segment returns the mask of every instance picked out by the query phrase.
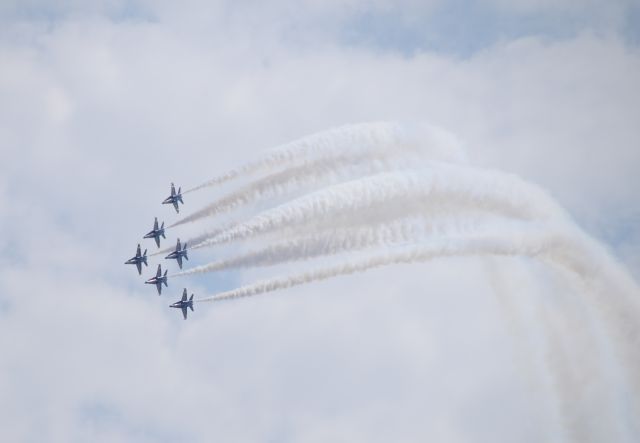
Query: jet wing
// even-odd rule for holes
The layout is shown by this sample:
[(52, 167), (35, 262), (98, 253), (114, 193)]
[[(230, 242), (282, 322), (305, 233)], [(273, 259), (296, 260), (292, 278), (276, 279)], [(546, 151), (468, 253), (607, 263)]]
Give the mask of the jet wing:
[(178, 254), (176, 258), (177, 261), (180, 269), (182, 269), (182, 255)]
[(179, 213), (179, 209), (178, 202), (179, 201), (175, 200), (173, 201), (173, 205), (177, 213)]
[(141, 274), (141, 263), (140, 261), (136, 261), (136, 265), (139, 273), (140, 276)]
[(162, 277), (161, 276), (162, 274), (161, 269), (161, 265), (158, 265), (156, 276), (156, 278)]
[(172, 182), (171, 187), (171, 195), (172, 197), (176, 195), (174, 194), (176, 194), (174, 185)]
[[(160, 240), (159, 236), (155, 236), (154, 238), (158, 248), (160, 247)], [(156, 224), (157, 226), (157, 223)]]
[(138, 244), (136, 253), (136, 257), (140, 257), (141, 255), (141, 249), (140, 244)]
[(184, 288), (182, 297), (181, 301), (183, 302), (187, 301), (187, 292), (186, 288)]
[(158, 295), (161, 295), (162, 287), (162, 283), (163, 282), (159, 281), (157, 283), (156, 281), (157, 292), (158, 290)]
[(176, 251), (180, 251), (181, 249), (181, 244), (179, 239), (177, 239), (176, 250)]
[(185, 321), (187, 318), (187, 308), (186, 306), (182, 306), (181, 308), (183, 315)]
[(154, 231), (157, 231), (158, 229), (158, 221), (156, 217), (154, 220)]

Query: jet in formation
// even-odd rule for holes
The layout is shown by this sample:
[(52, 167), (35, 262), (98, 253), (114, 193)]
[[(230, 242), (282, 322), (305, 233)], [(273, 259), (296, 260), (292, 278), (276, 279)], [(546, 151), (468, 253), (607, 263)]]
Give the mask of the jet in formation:
[(177, 203), (181, 203), (184, 204), (183, 200), (182, 199), (181, 189), (179, 186), (178, 191), (176, 194), (174, 183), (171, 183), (171, 195), (165, 199), (162, 203), (163, 204), (173, 204), (174, 207), (177, 213), (179, 213), (179, 204)]
[(194, 295), (192, 293), (191, 298), (187, 299), (187, 290), (188, 289), (184, 288), (182, 298), (178, 301), (169, 306), (173, 308), (178, 308), (182, 310), (182, 313), (185, 321), (187, 318), (187, 308), (190, 308), (192, 312), (194, 311), (193, 304), (193, 299)]
[(161, 269), (161, 265), (158, 265), (156, 276), (151, 278), (146, 281), (145, 280), (145, 284), (155, 284), (158, 292), (158, 295), (161, 295), (162, 286), (163, 282), (165, 286), (168, 286), (167, 281), (167, 271), (165, 271), (163, 276)]
[(141, 254), (141, 248), (139, 243), (137, 247), (136, 255), (130, 259), (125, 262), (125, 264), (136, 264), (139, 275), (141, 275), (141, 264), (144, 263), (146, 267), (147, 265), (148, 267), (147, 258), (147, 251), (145, 248), (144, 254)]
[(188, 260), (187, 251), (187, 245), (186, 243), (181, 247), (180, 239), (178, 237), (176, 248), (175, 250), (165, 257), (165, 259), (176, 259), (178, 263), (180, 269), (182, 269), (182, 258)]
[(158, 248), (160, 247), (160, 236), (161, 236), (166, 239), (165, 235), (164, 222), (162, 222), (162, 226), (158, 227), (158, 223), (157, 216), (154, 221), (154, 225), (153, 230), (148, 233), (144, 236), (145, 240), (147, 238), (154, 238)]

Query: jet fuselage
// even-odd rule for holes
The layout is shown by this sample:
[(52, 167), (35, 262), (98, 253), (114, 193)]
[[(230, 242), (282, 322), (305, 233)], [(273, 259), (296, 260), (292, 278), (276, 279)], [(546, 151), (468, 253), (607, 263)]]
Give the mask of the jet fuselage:
[(181, 246), (180, 239), (178, 239), (175, 250), (165, 257), (165, 259), (176, 259), (181, 270), (182, 268), (182, 260), (184, 259), (188, 260), (187, 249), (187, 243)]
[(194, 311), (193, 304), (193, 299), (194, 295), (192, 294), (187, 300), (187, 291), (186, 287), (183, 291), (182, 299), (170, 305), (170, 307), (175, 308), (181, 309), (185, 321), (187, 318), (187, 307)]
[(171, 195), (165, 199), (162, 203), (163, 204), (171, 204), (175, 207), (176, 213), (179, 213), (179, 203), (185, 204), (184, 203), (182, 198), (181, 189), (182, 188), (179, 188), (177, 193), (176, 194), (174, 183), (171, 183)]
[(154, 230), (153, 230), (148, 233), (144, 235), (144, 238), (159, 238), (160, 236), (164, 236), (165, 230), (164, 232), (164, 228), (160, 228), (162, 229)]
[(156, 243), (158, 248), (160, 247), (160, 236), (161, 236), (166, 239), (165, 234), (164, 221), (159, 227), (158, 223), (157, 216), (154, 220), (154, 223), (153, 228), (149, 233), (145, 234), (143, 238), (152, 238), (154, 239)]
[(170, 307), (176, 308), (191, 307), (192, 307), (193, 303), (192, 299), (191, 301), (184, 301), (186, 302), (180, 301), (176, 302), (170, 305)]
[(158, 265), (157, 272), (155, 276), (145, 281), (145, 284), (155, 284), (158, 292), (158, 295), (161, 295), (162, 285), (164, 282), (164, 285), (168, 287), (167, 280), (167, 271), (165, 271), (164, 275), (162, 274), (161, 267), (162, 266)]
[(139, 274), (141, 274), (141, 270), (142, 266), (140, 266), (144, 263), (146, 267), (147, 265), (147, 250), (144, 251), (144, 254), (141, 254), (140, 245), (138, 244), (136, 255), (130, 259), (125, 262), (125, 264), (133, 264), (137, 267)]

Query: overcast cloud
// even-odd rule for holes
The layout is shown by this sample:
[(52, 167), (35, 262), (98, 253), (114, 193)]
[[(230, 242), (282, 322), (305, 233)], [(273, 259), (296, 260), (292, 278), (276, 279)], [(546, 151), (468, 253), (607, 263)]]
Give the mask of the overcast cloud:
[[(336, 125), (371, 120), (426, 121), (454, 132), (462, 141), (473, 163), (513, 172), (547, 189), (586, 231), (601, 241), (637, 279), (640, 275), (640, 145), (639, 4), (631, 1), (412, 1), (316, 0), (263, 2), (69, 1), (7, 1), (0, 8), (0, 263), (0, 440), (33, 442), (136, 441), (267, 441), (272, 442), (387, 441), (562, 441), (580, 434), (566, 422), (542, 344), (549, 330), (536, 321), (536, 311), (547, 311), (559, 329), (586, 325), (553, 317), (563, 304), (571, 308), (568, 288), (559, 291), (554, 272), (528, 259), (452, 259), (372, 271), (252, 299), (198, 306), (186, 323), (166, 306), (179, 296), (183, 282), (196, 294), (210, 294), (285, 271), (287, 267), (185, 279), (170, 285), (161, 298), (124, 264), (156, 216), (171, 223), (176, 215), (160, 204), (171, 181), (188, 188), (256, 156), (265, 149)], [(593, 442), (638, 439), (638, 417), (618, 408), (615, 398), (600, 404), (604, 380), (588, 380), (591, 389), (579, 407)], [(185, 195), (185, 212), (199, 209), (214, 192)], [(195, 252), (191, 264), (202, 264), (221, 255), (219, 250)], [(511, 279), (497, 281), (492, 267), (509, 270)], [(187, 227), (178, 233), (185, 238), (198, 227)]]

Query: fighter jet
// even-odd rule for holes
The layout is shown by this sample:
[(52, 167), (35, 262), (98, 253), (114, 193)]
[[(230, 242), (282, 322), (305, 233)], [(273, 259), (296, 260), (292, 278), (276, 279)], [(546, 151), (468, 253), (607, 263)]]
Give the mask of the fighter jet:
[(141, 254), (141, 251), (140, 244), (138, 244), (137, 247), (136, 255), (132, 258), (126, 261), (125, 264), (136, 264), (139, 275), (141, 275), (141, 264), (144, 263), (146, 267), (147, 265), (147, 251), (145, 248), (144, 254)]
[(167, 281), (167, 271), (165, 271), (163, 276), (161, 269), (161, 265), (158, 265), (156, 276), (151, 278), (146, 281), (145, 280), (145, 284), (155, 284), (158, 292), (158, 295), (161, 295), (162, 285), (163, 282), (165, 286), (168, 286)]
[(182, 198), (181, 190), (180, 186), (177, 193), (176, 193), (174, 184), (172, 182), (171, 184), (171, 195), (165, 199), (162, 203), (163, 204), (173, 204), (174, 207), (177, 213), (179, 213), (179, 207), (178, 203), (181, 202), (180, 203), (184, 204)]
[(187, 307), (189, 307), (193, 313), (194, 310), (193, 305), (193, 299), (194, 295), (192, 294), (190, 298), (187, 301), (187, 290), (188, 289), (184, 288), (182, 299), (170, 305), (170, 307), (175, 308), (181, 308), (184, 319), (185, 321), (187, 318)]
[(162, 226), (158, 227), (158, 223), (157, 216), (154, 221), (154, 225), (153, 230), (148, 233), (143, 237), (146, 238), (154, 238), (158, 248), (160, 247), (160, 237), (161, 235), (164, 239), (165, 237), (164, 222), (162, 222)]
[(188, 260), (187, 251), (187, 246), (186, 242), (182, 248), (181, 247), (180, 239), (178, 238), (176, 247), (175, 251), (166, 256), (165, 259), (176, 259), (179, 265), (179, 268), (182, 269), (182, 260), (183, 256), (186, 260)]

